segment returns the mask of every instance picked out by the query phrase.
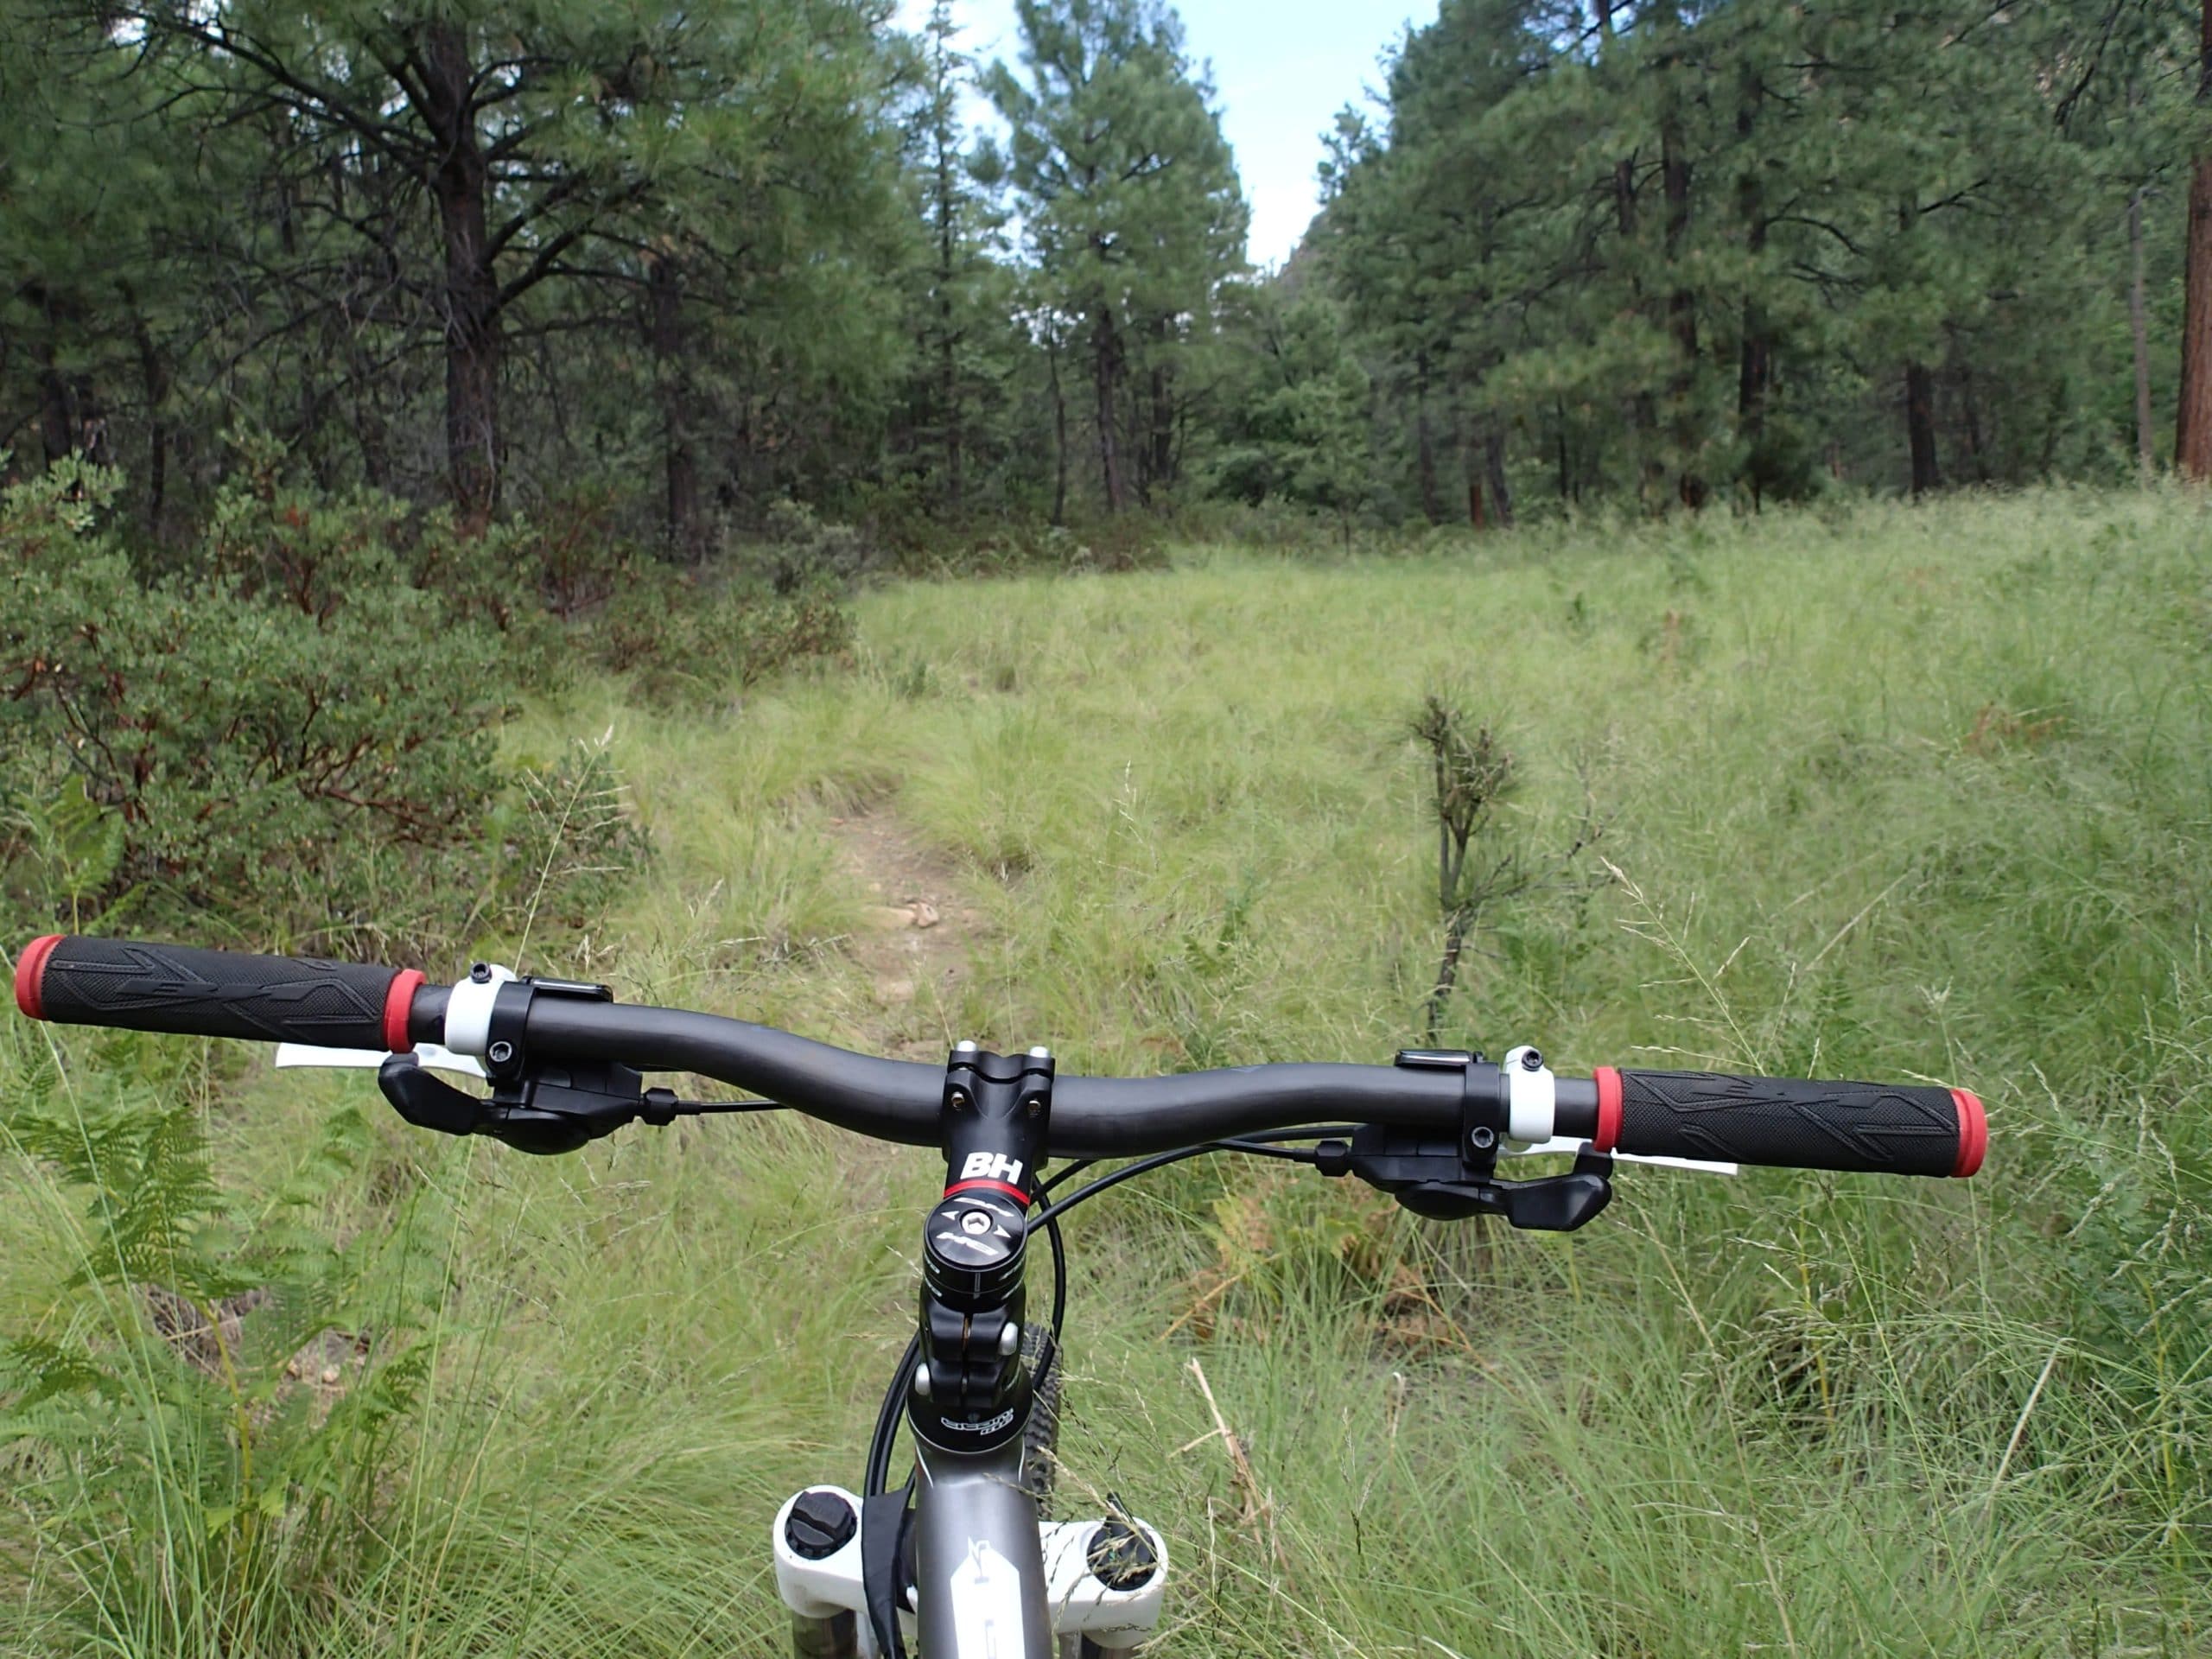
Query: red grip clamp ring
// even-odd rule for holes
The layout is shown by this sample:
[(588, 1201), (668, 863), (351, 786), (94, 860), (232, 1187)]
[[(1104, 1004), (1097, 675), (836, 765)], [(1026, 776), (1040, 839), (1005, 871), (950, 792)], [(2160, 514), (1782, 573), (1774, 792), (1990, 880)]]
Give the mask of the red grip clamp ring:
[(24, 1015), (34, 1020), (43, 1020), (41, 976), (52, 951), (61, 942), (62, 935), (40, 937), (27, 945), (17, 958), (14, 985), (16, 1005)]
[(1967, 1090), (1955, 1089), (1950, 1091), (1959, 1115), (1959, 1149), (1951, 1175), (1955, 1178), (1971, 1177), (1980, 1168), (1986, 1149), (1988, 1133), (1985, 1109), (1976, 1096)]
[(1617, 1147), (1621, 1132), (1623, 1121), (1622, 1078), (1618, 1068), (1602, 1066), (1594, 1069), (1593, 1077), (1598, 1096), (1597, 1121), (1592, 1141), (1592, 1150), (1610, 1153)]

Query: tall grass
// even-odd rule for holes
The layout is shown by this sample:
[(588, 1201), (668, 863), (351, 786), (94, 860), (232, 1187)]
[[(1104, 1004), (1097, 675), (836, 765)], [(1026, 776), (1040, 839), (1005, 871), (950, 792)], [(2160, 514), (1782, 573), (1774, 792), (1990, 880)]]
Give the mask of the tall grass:
[[(638, 710), (606, 686), (533, 711), (515, 741), (545, 753), (607, 728), (658, 855), (611, 925), (538, 963), (609, 975), (626, 995), (722, 1009), (855, 1044), (917, 1033), (1054, 1046), (1066, 1069), (1138, 1071), (1292, 1058), (1380, 1059), (1416, 1034), (1437, 948), (1423, 763), (1403, 734), (1431, 689), (1496, 726), (1523, 762), (1511, 832), (1548, 846), (1595, 801), (1614, 878), (1486, 913), (1452, 1006), (1454, 1041), (1539, 1041), (1557, 1066), (1663, 1062), (1961, 1084), (1990, 1103), (1989, 1167), (1964, 1185), (1752, 1171), (1731, 1182), (1636, 1168), (1597, 1224), (1568, 1239), (1437, 1230), (1315, 1176), (1192, 1165), (1075, 1217), (1068, 1501), (1114, 1491), (1166, 1532), (1177, 1565), (1163, 1651), (1188, 1654), (2189, 1653), (2205, 1650), (2212, 1391), (2207, 917), (2212, 522), (2190, 498), (2044, 495), (1494, 539), (1405, 560), (1314, 567), (1246, 549), (1192, 549), (1164, 573), (893, 588), (866, 601), (855, 671), (790, 681), (713, 711)], [(782, 1638), (764, 1538), (776, 1502), (810, 1478), (855, 1478), (861, 1436), (909, 1313), (913, 1224), (932, 1185), (930, 1160), (772, 1117), (625, 1135), (551, 1164), (378, 1125), (361, 1171), (325, 1208), (334, 1236), (388, 1236), (385, 1271), (434, 1274), (424, 1390), (359, 1516), (373, 1537), (338, 1568), (270, 1580), (297, 1608), (281, 1650), (329, 1655), (772, 1653)], [(885, 1008), (844, 944), (865, 901), (834, 856), (832, 817), (887, 811), (957, 861), (986, 926), (950, 1007)], [(203, 1624), (162, 1643), (109, 1615), (118, 1535), (77, 1527), (14, 1475), (0, 1536), (0, 1651), (237, 1652)], [(162, 1089), (197, 1075), (224, 1184), (242, 1205), (270, 1188), (365, 1082), (282, 1074), (178, 1044)], [(99, 1225), (45, 1166), (17, 1158), (0, 1210), (6, 1330), (88, 1323), (118, 1348), (151, 1341), (130, 1304), (63, 1288)], [(79, 1091), (129, 1088), (94, 1043), (18, 1027), (0, 1049), (0, 1090), (15, 1093), (43, 1044)], [(1187, 1366), (1194, 1358), (1250, 1454), (1268, 1502), (1239, 1490)]]

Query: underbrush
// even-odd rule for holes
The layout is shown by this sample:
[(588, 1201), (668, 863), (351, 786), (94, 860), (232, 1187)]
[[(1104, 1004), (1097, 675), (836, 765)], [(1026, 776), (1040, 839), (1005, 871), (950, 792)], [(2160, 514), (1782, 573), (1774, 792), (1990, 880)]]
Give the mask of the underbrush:
[[(0, 498), (0, 924), (11, 937), (54, 926), (128, 928), (239, 945), (408, 957), (520, 925), (546, 894), (538, 808), (579, 789), (610, 798), (620, 791), (603, 745), (519, 768), (501, 753), (503, 734), (526, 696), (556, 696), (594, 669), (630, 676), (641, 697), (709, 704), (809, 660), (837, 658), (850, 645), (851, 618), (836, 586), (741, 571), (679, 572), (612, 545), (588, 507), (472, 532), (369, 491), (337, 495), (290, 481), (281, 449), (251, 442), (189, 548), (137, 546), (115, 519), (118, 474), (70, 461)], [(592, 817), (603, 831), (584, 855), (596, 870), (642, 855), (645, 838), (617, 815)], [(771, 543), (797, 572), (820, 567), (833, 532), (798, 519)]]
[[(1612, 873), (1487, 911), (1469, 936), (1442, 1042), (1538, 1041), (1560, 1071), (1634, 1063), (1936, 1081), (1976, 1089), (1991, 1111), (1988, 1166), (1967, 1184), (1748, 1170), (1732, 1180), (1624, 1165), (1611, 1208), (1567, 1238), (1419, 1224), (1360, 1186), (1212, 1159), (1120, 1187), (1072, 1215), (1065, 1504), (1095, 1511), (1112, 1492), (1166, 1533), (1174, 1563), (1163, 1654), (2187, 1654), (2204, 1648), (2212, 1437), (2212, 963), (2204, 954), (2211, 604), (2196, 500), (2075, 493), (1669, 524), (1591, 543), (1549, 530), (1436, 554), (1297, 564), (1265, 550), (1191, 552), (1179, 571), (887, 588), (857, 602), (853, 673), (757, 682), (737, 707), (577, 673), (509, 728), (509, 763), (607, 731), (655, 857), (518, 945), (648, 999), (719, 1009), (866, 1048), (971, 1036), (1004, 1050), (1049, 1041), (1069, 1074), (1300, 1058), (1378, 1061), (1419, 1034), (1437, 957), (1430, 766), (1405, 728), (1427, 688), (1451, 683), (1521, 761), (1507, 827), (1535, 847), (1561, 844), (1595, 796)], [(407, 1133), (357, 1080), (270, 1074), (220, 1046), (92, 1038), (17, 1025), (0, 1053), (0, 1099), (25, 1112), (0, 1210), (0, 1330), (55, 1342), (145, 1402), (16, 1438), (0, 1535), (0, 1651), (377, 1654), (775, 1652), (785, 1638), (762, 1534), (779, 1501), (811, 1479), (855, 1480), (866, 1427), (911, 1314), (912, 1228), (938, 1185), (931, 1161), (772, 1116), (621, 1135), (563, 1160)], [(359, 1441), (376, 1478), (341, 1504), (290, 1478), (245, 1601), (233, 1397), (163, 1331), (148, 1296), (78, 1275), (124, 1212), (53, 1137), (191, 1119), (214, 1179), (181, 1260), (270, 1282), (360, 1262), (326, 1329), (386, 1331), (423, 1364), (411, 1399)], [(966, 971), (932, 1004), (889, 1001), (842, 944), (870, 897), (836, 853), (837, 818), (890, 813), (963, 871)], [(283, 1376), (291, 1333), (243, 1310), (242, 1338)], [(287, 1258), (263, 1231), (281, 1221), (331, 1242)], [(346, 1169), (287, 1185), (335, 1135)], [(186, 1301), (234, 1293), (177, 1274)]]

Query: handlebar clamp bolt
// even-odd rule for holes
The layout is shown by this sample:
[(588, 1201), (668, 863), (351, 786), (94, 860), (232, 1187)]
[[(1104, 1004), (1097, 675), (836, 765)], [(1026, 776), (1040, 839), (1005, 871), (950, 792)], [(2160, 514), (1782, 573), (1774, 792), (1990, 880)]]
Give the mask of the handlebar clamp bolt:
[(471, 982), (478, 984), (489, 983), (492, 978), (492, 970), (488, 963), (480, 961), (472, 965), (469, 975)]
[(1040, 1115), (1043, 1109), (1044, 1103), (1042, 1096), (1030, 1095), (1024, 1102), (1025, 1109), (1027, 1116), (1033, 1118)]
[(1521, 1057), (1521, 1065), (1524, 1071), (1535, 1071), (1542, 1069), (1543, 1062), (1541, 1053), (1534, 1047), (1524, 1048)]
[(493, 1065), (504, 1065), (512, 1058), (514, 1052), (512, 1043), (502, 1040), (491, 1044), (487, 1050), (486, 1057)]
[(1478, 1152), (1489, 1152), (1497, 1145), (1497, 1135), (1495, 1130), (1487, 1125), (1478, 1125), (1470, 1130), (1468, 1139), (1471, 1147)]
[(968, 1096), (964, 1091), (956, 1089), (949, 1092), (947, 1097), (947, 1105), (951, 1110), (958, 1111), (966, 1109), (969, 1103)]

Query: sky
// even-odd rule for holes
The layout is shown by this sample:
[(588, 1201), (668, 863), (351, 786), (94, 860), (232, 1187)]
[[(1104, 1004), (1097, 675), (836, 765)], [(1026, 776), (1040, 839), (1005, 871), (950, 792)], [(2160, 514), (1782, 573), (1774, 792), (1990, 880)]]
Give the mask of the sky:
[[(1366, 90), (1380, 84), (1379, 58), (1409, 22), (1433, 22), (1437, 6), (1386, 0), (1185, 0), (1179, 6), (1191, 58), (1211, 64), (1224, 123), (1251, 212), (1249, 256), (1255, 265), (1277, 265), (1289, 254), (1316, 209), (1316, 168), (1322, 156), (1322, 137), (1344, 104), (1363, 100)], [(1018, 59), (1019, 38), (1013, 0), (955, 0), (954, 13), (964, 29), (960, 46), (980, 64)], [(930, 0), (901, 0), (899, 22), (915, 29), (927, 17)], [(995, 122), (988, 105), (978, 101), (963, 114), (971, 126)]]

